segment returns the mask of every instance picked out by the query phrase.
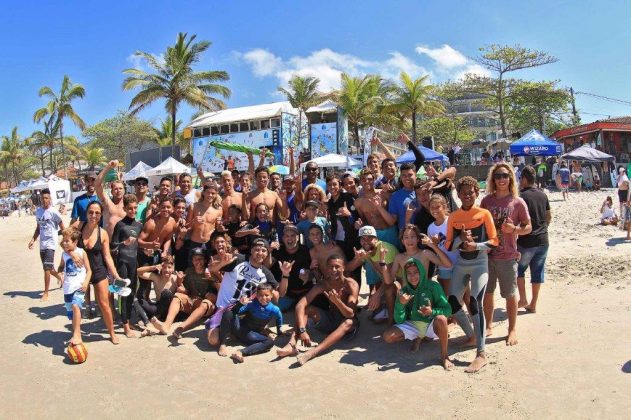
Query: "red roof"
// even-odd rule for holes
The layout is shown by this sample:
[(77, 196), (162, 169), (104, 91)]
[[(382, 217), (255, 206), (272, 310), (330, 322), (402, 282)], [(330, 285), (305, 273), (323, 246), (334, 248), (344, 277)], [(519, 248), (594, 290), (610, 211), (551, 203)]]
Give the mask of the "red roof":
[(571, 137), (579, 135), (586, 134), (601, 130), (606, 131), (631, 131), (631, 116), (620, 117), (604, 120), (600, 120), (590, 123), (559, 130), (552, 134), (551, 137), (559, 140), (567, 137)]

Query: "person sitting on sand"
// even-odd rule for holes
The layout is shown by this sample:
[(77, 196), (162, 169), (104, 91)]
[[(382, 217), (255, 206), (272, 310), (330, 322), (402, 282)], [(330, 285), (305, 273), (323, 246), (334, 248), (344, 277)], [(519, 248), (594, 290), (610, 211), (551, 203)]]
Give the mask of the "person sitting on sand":
[(141, 296), (133, 302), (135, 310), (146, 326), (150, 319), (154, 317), (161, 321), (165, 321), (173, 297), (177, 290), (177, 277), (174, 270), (174, 257), (169, 255), (159, 264), (139, 268), (137, 272), (140, 279), (151, 282), (156, 296), (156, 301), (146, 300)]
[(277, 335), (281, 333), (280, 327), (283, 325), (283, 316), (278, 306), (274, 305), (271, 301), (273, 297), (273, 288), (271, 284), (267, 283), (262, 283), (257, 286), (255, 300), (243, 295), (239, 302), (241, 306), (238, 305), (234, 310), (238, 314), (232, 318), (232, 325), (221, 325), (227, 330), (231, 330), (232, 334), (238, 338), (247, 347), (232, 354), (231, 358), (237, 362), (242, 363), (245, 357), (266, 352), (270, 350), (273, 345), (273, 340), (265, 332), (266, 327), (272, 318), (275, 318)]
[[(454, 364), (448, 359), (448, 324), (447, 319), (451, 314), (451, 307), (440, 284), (427, 278), (426, 270), (417, 258), (409, 258), (403, 266), (404, 272), (404, 283), (395, 304), (394, 313), (395, 324), (384, 331), (382, 338), (388, 343), (393, 343), (405, 340), (413, 340), (412, 351), (417, 351), (424, 336), (430, 339), (439, 338), (441, 349), (441, 364), (446, 370), (450, 370)], [(382, 272), (385, 279), (391, 280), (389, 271), (383, 266)], [(382, 251), (382, 259), (386, 256)]]
[[(303, 365), (313, 358), (321, 354), (347, 336), (354, 336), (359, 328), (359, 321), (356, 314), (359, 291), (359, 287), (356, 281), (344, 275), (345, 265), (343, 257), (335, 253), (327, 259), (327, 275), (322, 283), (314, 286), (297, 304), (295, 313), (296, 319), (296, 330), (287, 345), (276, 352), (279, 357), (296, 356), (299, 364)], [(328, 336), (319, 344), (300, 355), (296, 347), (298, 339), (306, 346), (311, 346), (311, 339), (307, 331), (308, 321), (312, 322), (314, 327)], [(329, 300), (329, 310), (324, 310), (311, 304), (319, 295), (323, 295)]]
[(613, 201), (611, 196), (607, 196), (600, 209), (601, 215), (601, 225), (612, 225), (617, 226), (619, 220), (614, 208), (613, 207)]

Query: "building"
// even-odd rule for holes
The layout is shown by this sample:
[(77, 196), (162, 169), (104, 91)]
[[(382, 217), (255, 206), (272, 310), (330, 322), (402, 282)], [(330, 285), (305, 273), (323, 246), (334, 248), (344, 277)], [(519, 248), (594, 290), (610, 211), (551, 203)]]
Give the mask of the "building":
[(552, 134), (551, 137), (564, 144), (566, 153), (584, 144), (588, 144), (597, 149), (614, 156), (617, 162), (629, 162), (629, 155), (631, 155), (631, 116), (627, 116), (595, 121), (591, 123), (581, 125), (560, 130)]
[(483, 139), (487, 141), (494, 141), (502, 137), (498, 118), (496, 112), (483, 103), (484, 96), (479, 94), (470, 93), (459, 98), (446, 105), (448, 114), (453, 114), (466, 122), (470, 130), (473, 131), (478, 139)]

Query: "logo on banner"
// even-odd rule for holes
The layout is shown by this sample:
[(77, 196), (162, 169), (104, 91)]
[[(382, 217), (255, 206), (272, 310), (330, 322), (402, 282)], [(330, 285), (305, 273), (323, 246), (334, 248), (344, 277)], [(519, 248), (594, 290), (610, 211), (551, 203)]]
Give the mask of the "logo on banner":
[(56, 191), (56, 195), (57, 199), (64, 199), (66, 197), (66, 193), (65, 190), (58, 190), (60, 191)]

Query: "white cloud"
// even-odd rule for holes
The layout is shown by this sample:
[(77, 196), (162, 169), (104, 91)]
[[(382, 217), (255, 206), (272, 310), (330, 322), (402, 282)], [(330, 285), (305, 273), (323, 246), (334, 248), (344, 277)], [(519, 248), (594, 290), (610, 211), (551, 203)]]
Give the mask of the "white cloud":
[(401, 53), (397, 51), (390, 53), (390, 58), (385, 63), (387, 69), (385, 73), (388, 78), (397, 80), (402, 70), (412, 77), (416, 77), (429, 74), (427, 70), (413, 62), (412, 60)]
[(428, 56), (437, 63), (438, 66), (443, 68), (450, 69), (456, 67), (461, 67), (467, 64), (467, 57), (447, 44), (445, 44), (438, 48), (433, 49), (423, 45), (418, 46), (415, 50), (419, 54), (424, 54)]
[(469, 63), (464, 69), (454, 75), (456, 80), (463, 80), (467, 74), (472, 74), (482, 76), (491, 76), (491, 73), (487, 69), (480, 65), (476, 63)]
[(262, 49), (254, 49), (243, 54), (243, 59), (252, 66), (253, 71), (256, 76), (262, 77), (271, 75), (278, 71), (282, 66), (282, 60), (269, 51)]

